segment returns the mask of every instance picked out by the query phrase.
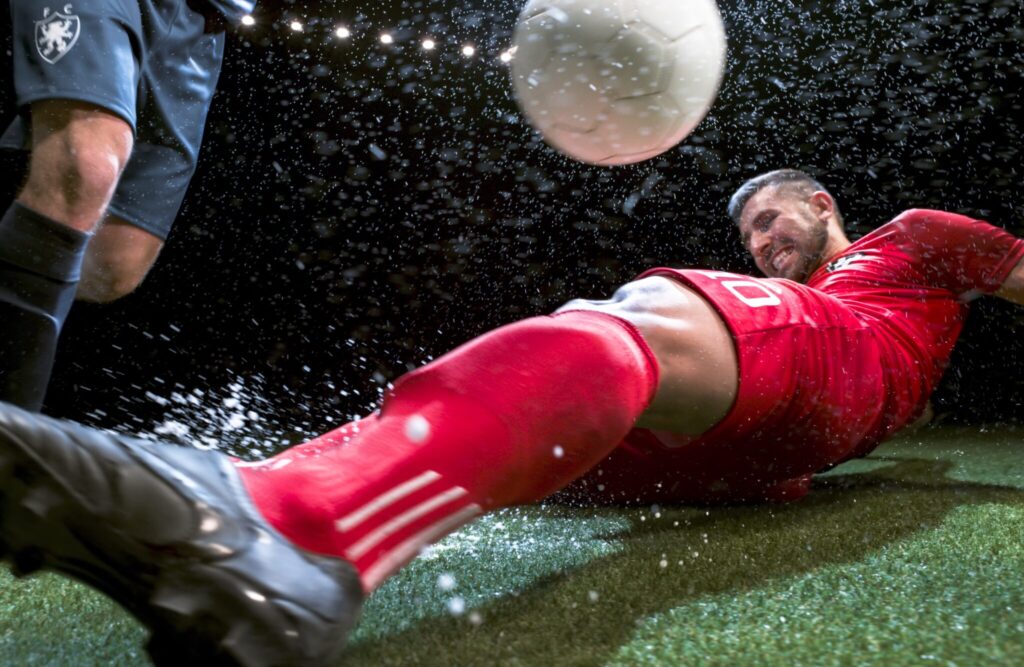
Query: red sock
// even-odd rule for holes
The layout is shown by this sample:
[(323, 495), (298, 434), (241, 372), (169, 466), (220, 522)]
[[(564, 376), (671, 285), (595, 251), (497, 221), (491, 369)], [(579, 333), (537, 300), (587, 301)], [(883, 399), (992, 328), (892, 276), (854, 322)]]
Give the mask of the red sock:
[(241, 475), (257, 507), (276, 529), (307, 550), (342, 557), (356, 565), (367, 593), (430, 544), (484, 512), (501, 507), (538, 501), (558, 490), (593, 467), (623, 439), (652, 398), (659, 378), (655, 359), (633, 325), (614, 316), (590, 311), (573, 311), (552, 316), (533, 318), (497, 329), (400, 378), (385, 399), (379, 414), (353, 423), (257, 464), (239, 464)]

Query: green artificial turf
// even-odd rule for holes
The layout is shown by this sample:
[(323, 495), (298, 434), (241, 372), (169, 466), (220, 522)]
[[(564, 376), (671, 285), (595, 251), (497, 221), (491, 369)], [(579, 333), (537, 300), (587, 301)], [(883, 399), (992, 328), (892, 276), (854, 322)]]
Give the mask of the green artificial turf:
[[(819, 478), (810, 497), (790, 505), (717, 508), (574, 509), (560, 506), (519, 508), (493, 514), (447, 538), (389, 582), (369, 600), (342, 664), (358, 665), (1022, 665), (1024, 655), (1024, 429), (928, 429), (881, 447), (871, 458), (847, 464)], [(0, 665), (145, 665), (142, 629), (113, 605), (79, 585), (47, 574), (17, 581), (0, 568)]]

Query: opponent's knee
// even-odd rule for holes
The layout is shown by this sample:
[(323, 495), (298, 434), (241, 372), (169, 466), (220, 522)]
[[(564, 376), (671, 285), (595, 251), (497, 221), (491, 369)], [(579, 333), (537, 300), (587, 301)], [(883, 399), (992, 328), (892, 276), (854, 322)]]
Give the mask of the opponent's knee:
[(33, 146), (27, 182), (19, 198), (28, 206), (54, 219), (83, 231), (89, 231), (99, 219), (111, 198), (130, 154), (133, 140), (130, 126), (124, 121), (101, 109), (49, 102), (33, 104)]

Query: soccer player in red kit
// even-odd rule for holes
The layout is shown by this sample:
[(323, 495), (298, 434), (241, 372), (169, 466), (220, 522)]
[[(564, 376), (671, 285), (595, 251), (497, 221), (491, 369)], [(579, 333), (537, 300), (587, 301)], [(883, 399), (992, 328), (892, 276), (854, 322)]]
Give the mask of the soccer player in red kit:
[(558, 492), (598, 502), (786, 501), (806, 494), (811, 474), (869, 450), (921, 414), (960, 333), (968, 299), (990, 292), (1024, 305), (1024, 242), (987, 223), (940, 211), (910, 210), (853, 244), (844, 236), (840, 211), (826, 189), (806, 173), (783, 169), (747, 181), (730, 201), (730, 213), (765, 279), (701, 270), (652, 269), (605, 301), (571, 301), (554, 314), (501, 327), (400, 378), (375, 414), (257, 463), (236, 462), (220, 454), (139, 441), (0, 406), (0, 550), (11, 555), (17, 573), (48, 567), (86, 581), (125, 605), (153, 631), (148, 649), (158, 666), (194, 661), (247, 665), (321, 665), (339, 650), (365, 596), (428, 545), (488, 510), (540, 500)]

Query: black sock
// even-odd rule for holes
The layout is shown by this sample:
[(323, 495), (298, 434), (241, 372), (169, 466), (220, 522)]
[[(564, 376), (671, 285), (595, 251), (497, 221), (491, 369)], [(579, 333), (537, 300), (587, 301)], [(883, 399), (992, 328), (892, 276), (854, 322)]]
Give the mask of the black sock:
[(14, 201), (0, 220), (0, 400), (16, 404), (27, 409), (38, 411), (41, 407), (51, 372), (59, 333), (73, 301), (87, 244), (92, 235), (69, 228)]

